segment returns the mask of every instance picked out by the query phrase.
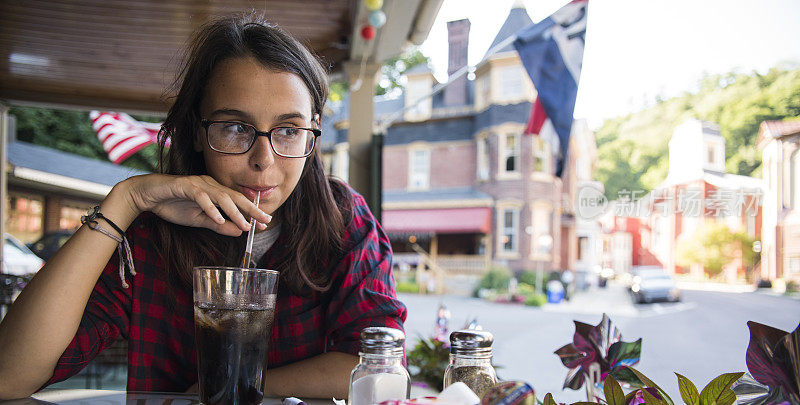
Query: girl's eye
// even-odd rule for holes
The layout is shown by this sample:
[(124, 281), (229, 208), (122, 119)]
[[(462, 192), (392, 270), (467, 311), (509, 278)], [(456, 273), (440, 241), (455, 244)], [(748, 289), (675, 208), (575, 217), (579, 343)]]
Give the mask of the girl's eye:
[(229, 123), (224, 127), (227, 132), (239, 134), (249, 132), (249, 126), (239, 123)]

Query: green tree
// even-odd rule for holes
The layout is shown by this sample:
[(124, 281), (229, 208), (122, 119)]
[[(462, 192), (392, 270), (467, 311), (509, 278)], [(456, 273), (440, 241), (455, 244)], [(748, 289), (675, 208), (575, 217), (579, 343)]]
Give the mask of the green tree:
[(760, 175), (761, 153), (755, 144), (760, 123), (765, 120), (791, 119), (800, 116), (800, 68), (799, 64), (783, 63), (762, 74), (755, 72), (747, 74), (736, 71), (720, 74), (705, 74), (698, 84), (699, 91), (660, 101), (645, 110), (605, 121), (596, 134), (600, 166), (596, 178), (605, 184), (607, 198), (616, 200), (619, 190), (640, 188), (646, 191), (653, 189), (665, 179), (668, 168), (668, 143), (675, 127), (687, 118), (695, 118), (716, 123), (720, 126), (720, 134), (726, 139), (726, 170), (731, 173), (750, 176)]
[[(416, 48), (412, 48), (405, 52), (384, 62), (381, 68), (381, 74), (375, 86), (375, 95), (384, 95), (395, 89), (404, 89), (405, 85), (405, 80), (404, 75), (410, 69), (416, 66), (429, 63), (430, 59), (424, 55)], [(349, 88), (347, 82), (343, 81), (333, 81), (330, 86), (330, 100), (337, 101), (343, 100)]]
[(752, 249), (753, 240), (745, 231), (733, 232), (726, 225), (712, 221), (708, 221), (697, 229), (694, 233), (680, 239), (677, 248), (677, 264), (684, 267), (689, 267), (694, 264), (699, 264), (703, 266), (706, 273), (712, 277), (717, 276), (725, 265), (741, 256), (745, 265), (751, 264), (754, 257)]
[[(53, 148), (58, 150), (100, 160), (108, 161), (108, 157), (91, 125), (91, 120), (87, 111), (68, 110), (31, 107), (15, 107), (10, 109), (9, 114), (16, 118), (17, 138), (22, 141)], [(155, 171), (157, 161), (157, 145), (150, 144), (124, 161), (121, 165), (150, 172)], [(142, 121), (159, 122), (160, 118), (149, 116), (134, 116), (135, 119)]]

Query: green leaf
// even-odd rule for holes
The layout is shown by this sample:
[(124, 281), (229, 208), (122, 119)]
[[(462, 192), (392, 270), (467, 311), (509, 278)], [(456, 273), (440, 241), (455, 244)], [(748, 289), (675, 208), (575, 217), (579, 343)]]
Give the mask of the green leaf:
[(630, 392), (625, 396), (625, 403), (627, 404), (631, 403), (631, 402), (636, 394), (637, 390), (634, 390)]
[(543, 405), (557, 405), (557, 403), (555, 402), (551, 393), (547, 393), (544, 398), (544, 400)]
[(629, 367), (620, 367), (613, 369), (609, 374), (614, 377), (619, 383), (625, 383), (635, 388), (641, 387), (641, 381), (637, 377), (630, 369)]
[(684, 402), (688, 405), (700, 405), (699, 393), (695, 385), (687, 378), (681, 375), (682, 374), (675, 373), (678, 379), (679, 388), (681, 396)]
[(595, 402), (579, 401), (581, 402), (575, 402), (570, 405), (596, 405), (599, 403)]
[(608, 374), (604, 382), (604, 391), (606, 402), (610, 405), (626, 405), (624, 393), (620, 385), (614, 377)]
[(643, 395), (643, 398), (645, 402), (645, 405), (666, 405), (667, 403), (666, 401), (655, 398), (649, 391), (643, 389), (642, 391)]
[(637, 370), (631, 367), (628, 367), (639, 379), (646, 387), (655, 388), (657, 391), (663, 398), (666, 403), (670, 405), (674, 405), (674, 403), (667, 393), (651, 380), (643, 374)]
[(714, 379), (704, 388), (700, 394), (700, 403), (703, 405), (729, 405), (734, 403), (736, 399), (735, 393), (730, 388), (745, 372), (738, 372), (736, 373), (726, 373), (719, 376)]

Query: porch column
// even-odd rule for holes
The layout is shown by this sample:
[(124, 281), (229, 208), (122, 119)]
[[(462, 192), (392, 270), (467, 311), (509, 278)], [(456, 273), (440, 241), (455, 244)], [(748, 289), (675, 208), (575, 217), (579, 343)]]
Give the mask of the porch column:
[[(371, 187), (373, 187), (371, 179), (371, 145), (373, 133), (374, 109), (373, 103), (374, 91), (381, 65), (377, 63), (367, 63), (363, 64), (354, 61), (345, 63), (344, 68), (350, 89), (348, 142), (349, 146), (348, 159), (349, 157), (348, 183), (365, 198), (372, 212), (378, 212), (374, 198), (370, 194)], [(361, 85), (356, 88), (357, 82)]]

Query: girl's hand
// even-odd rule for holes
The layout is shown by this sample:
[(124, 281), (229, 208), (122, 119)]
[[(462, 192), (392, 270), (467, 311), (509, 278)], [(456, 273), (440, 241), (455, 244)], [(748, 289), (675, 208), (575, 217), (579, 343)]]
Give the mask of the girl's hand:
[[(173, 223), (186, 226), (207, 228), (224, 235), (237, 236), (250, 229), (249, 218), (255, 218), (259, 228), (264, 229), (272, 217), (262, 211), (244, 195), (221, 184), (209, 176), (181, 176), (158, 174), (149, 174), (132, 177), (126, 180), (129, 199), (133, 209), (138, 212), (151, 211), (163, 219)], [(228, 219), (222, 216), (223, 211)]]

